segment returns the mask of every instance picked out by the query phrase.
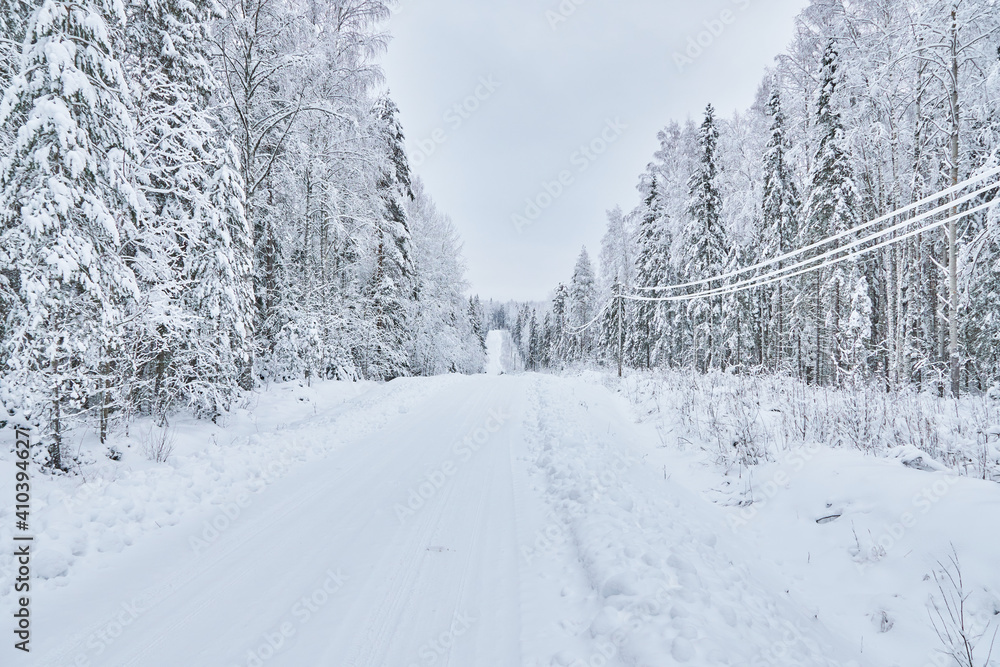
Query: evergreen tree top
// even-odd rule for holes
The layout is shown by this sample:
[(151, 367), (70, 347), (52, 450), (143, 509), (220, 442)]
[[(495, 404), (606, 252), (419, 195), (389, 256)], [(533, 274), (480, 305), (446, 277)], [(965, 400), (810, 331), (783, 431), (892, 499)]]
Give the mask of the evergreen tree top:
[(831, 39), (825, 48), (820, 70), (820, 86), (817, 93), (817, 124), (829, 130), (841, 128), (841, 118), (839, 113), (834, 107), (833, 101), (839, 81), (839, 55), (835, 40)]
[(576, 284), (585, 280), (594, 281), (594, 276), (593, 267), (586, 247), (583, 247), (576, 263), (573, 276), (573, 283)]
[(400, 112), (388, 92), (377, 100), (374, 110), (374, 115), (381, 123), (383, 133), (387, 143), (388, 157), (391, 163), (393, 173), (388, 175), (402, 188), (404, 194), (411, 200), (415, 199), (413, 189), (411, 172), (405, 148), (405, 136), (398, 116)]

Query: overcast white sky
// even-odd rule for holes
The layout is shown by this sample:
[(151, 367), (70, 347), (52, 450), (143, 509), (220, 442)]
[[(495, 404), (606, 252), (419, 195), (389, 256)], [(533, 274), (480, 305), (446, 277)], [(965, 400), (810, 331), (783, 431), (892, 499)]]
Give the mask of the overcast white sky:
[[(793, 18), (808, 0), (403, 0), (390, 25), (393, 38), (385, 63), (389, 89), (400, 108), (413, 168), (441, 209), (452, 217), (464, 240), (472, 290), (485, 298), (543, 300), (559, 281), (568, 281), (581, 246), (586, 245), (596, 263), (607, 210), (619, 203), (626, 211), (637, 203), (636, 182), (656, 147), (656, 132), (673, 119), (698, 118), (709, 101), (724, 115), (751, 105), (764, 71), (792, 38)], [(519, 231), (511, 219), (516, 213), (526, 218), (527, 199), (539, 200), (546, 208)], [(692, 64), (679, 65), (674, 58), (698, 39), (707, 46)], [(544, 183), (557, 181), (563, 171), (563, 192), (548, 202)], [(579, 148), (592, 142), (598, 151), (610, 139), (603, 154), (584, 154)]]

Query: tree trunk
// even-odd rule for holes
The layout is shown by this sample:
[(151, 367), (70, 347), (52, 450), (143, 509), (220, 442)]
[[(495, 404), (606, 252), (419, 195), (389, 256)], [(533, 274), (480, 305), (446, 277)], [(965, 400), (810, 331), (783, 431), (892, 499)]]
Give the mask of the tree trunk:
[(618, 331), (619, 335), (618, 348), (618, 377), (622, 379), (623, 373), (624, 338), (624, 324), (623, 320), (624, 316), (624, 305), (623, 300), (619, 295), (618, 300), (619, 300), (618, 323)]
[[(952, 396), (957, 399), (960, 394), (960, 364), (958, 348), (958, 316), (959, 296), (958, 292), (957, 223), (953, 216), (948, 225), (949, 265), (949, 348)], [(954, 5), (952, 9), (951, 46), (951, 175), (953, 186), (959, 183), (959, 146), (960, 116), (958, 82), (959, 71), (958, 54), (958, 40), (957, 9)], [(957, 215), (958, 209), (952, 207), (951, 216)]]
[(821, 382), (822, 351), (821, 346), (822, 316), (821, 299), (822, 271), (816, 271), (816, 278), (815, 303), (815, 311), (814, 316), (816, 331), (816, 341), (815, 374), (814, 382), (818, 386)]
[(54, 388), (53, 405), (53, 442), (50, 448), (50, 456), (52, 464), (56, 469), (62, 470), (61, 454), (62, 452), (62, 422), (61, 405), (62, 399), (61, 390), (61, 383), (58, 379), (58, 374), (59, 370), (58, 359), (53, 359), (51, 366), (53, 376), (56, 380)]

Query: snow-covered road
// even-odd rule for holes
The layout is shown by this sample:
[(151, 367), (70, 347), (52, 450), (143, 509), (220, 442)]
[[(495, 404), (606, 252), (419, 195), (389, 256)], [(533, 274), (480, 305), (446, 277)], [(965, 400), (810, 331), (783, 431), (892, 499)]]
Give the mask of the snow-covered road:
[[(635, 431), (620, 400), (600, 387), (545, 376), (482, 376), (426, 382), (426, 395), (376, 431), (344, 445), (328, 458), (301, 468), (257, 494), (220, 506), (216, 517), (197, 516), (146, 536), (122, 553), (101, 554), (100, 566), (82, 568), (36, 595), (34, 648), (29, 665), (172, 667), (408, 667), (430, 665), (473, 667), (643, 665), (849, 665), (855, 657), (815, 619), (792, 605), (775, 571), (747, 554), (714, 506), (678, 487), (642, 460)], [(374, 391), (392, 401), (392, 384)]]

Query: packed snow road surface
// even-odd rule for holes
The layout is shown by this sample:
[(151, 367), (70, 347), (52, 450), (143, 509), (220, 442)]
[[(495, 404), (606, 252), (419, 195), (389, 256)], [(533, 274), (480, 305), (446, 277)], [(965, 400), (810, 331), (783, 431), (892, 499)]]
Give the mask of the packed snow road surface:
[(493, 330), (488, 333), (486, 341), (488, 362), (486, 372), (490, 375), (500, 375), (520, 372), (525, 368), (509, 332), (504, 330)]
[[(150, 534), (120, 553), (107, 554), (35, 595), (33, 653), (3, 664), (163, 667), (421, 667), (428, 665), (475, 667), (641, 665), (860, 665), (845, 643), (792, 603), (771, 567), (749, 555), (713, 505), (681, 489), (640, 458), (636, 433), (617, 397), (599, 387), (546, 376), (485, 376), (427, 380), (420, 401), (400, 404), (398, 416), (257, 493), (220, 506), (216, 516), (197, 516)], [(393, 401), (392, 384), (370, 390), (372, 400)], [(302, 429), (320, 439), (324, 430), (304, 422)]]

